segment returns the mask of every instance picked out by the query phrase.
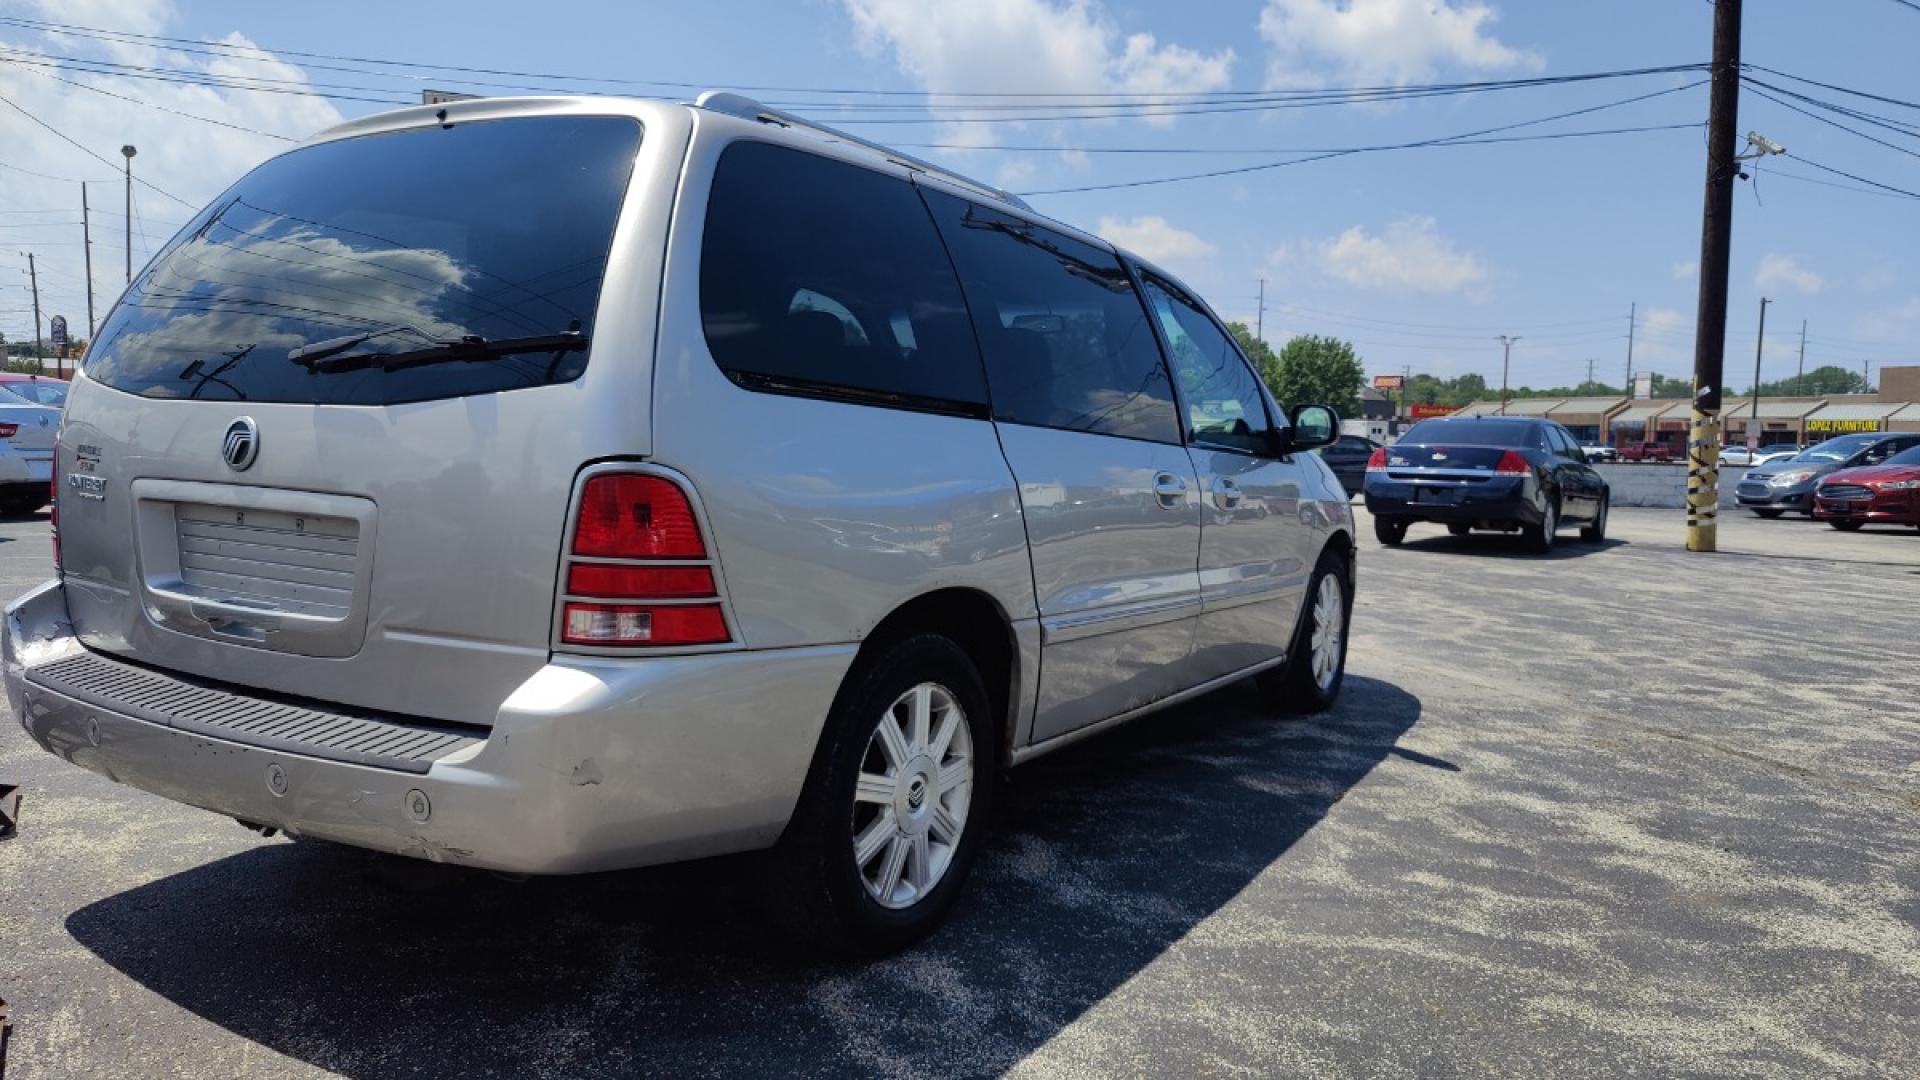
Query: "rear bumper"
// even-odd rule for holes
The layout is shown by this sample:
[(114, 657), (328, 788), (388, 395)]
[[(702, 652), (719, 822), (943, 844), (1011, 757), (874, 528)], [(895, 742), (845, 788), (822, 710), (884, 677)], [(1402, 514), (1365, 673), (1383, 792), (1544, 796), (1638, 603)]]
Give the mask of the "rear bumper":
[(1530, 525), (1539, 523), (1544, 515), (1534, 484), (1525, 477), (1500, 477), (1472, 483), (1463, 483), (1442, 489), (1458, 493), (1447, 497), (1455, 501), (1436, 501), (1424, 491), (1429, 485), (1393, 479), (1375, 474), (1367, 478), (1365, 489), (1366, 506), (1371, 515), (1411, 521), (1473, 524), (1482, 522)]
[(0, 486), (18, 486), (34, 484), (49, 485), (50, 492), (52, 465), (52, 451), (27, 451), (7, 450), (0, 453)]
[(857, 648), (851, 645), (616, 661), (557, 657), (503, 701), (483, 739), (416, 772), (325, 759), (186, 730), (82, 699), (35, 681), (36, 669), (86, 651), (72, 635), (61, 585), (50, 581), (7, 607), (4, 641), (5, 688), (16, 717), (33, 740), (54, 755), (126, 784), (187, 804), (298, 834), (433, 860), (522, 873), (555, 874), (622, 868), (768, 846), (778, 837), (796, 802), (831, 702)]

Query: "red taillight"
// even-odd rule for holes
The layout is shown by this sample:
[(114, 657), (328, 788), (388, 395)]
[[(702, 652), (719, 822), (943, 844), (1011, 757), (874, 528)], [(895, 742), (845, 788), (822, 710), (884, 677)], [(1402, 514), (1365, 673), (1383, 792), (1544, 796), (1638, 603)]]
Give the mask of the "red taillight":
[(1495, 467), (1494, 472), (1500, 475), (1526, 475), (1532, 471), (1530, 464), (1523, 456), (1512, 450), (1505, 450), (1502, 454)]
[[(719, 595), (717, 577), (687, 492), (672, 480), (652, 474), (608, 472), (590, 477), (584, 486), (570, 548), (572, 557), (565, 568), (560, 637), (563, 644), (607, 648), (648, 648), (727, 644), (733, 640)], [(582, 557), (608, 561), (574, 561)]]
[(656, 476), (632, 474), (604, 474), (590, 478), (583, 494), (572, 549), (575, 555), (622, 558), (705, 558), (706, 553), (692, 509), (684, 493), (674, 483)]
[(11, 438), (18, 432), (18, 425), (11, 423), (0, 423), (0, 438)]
[(717, 595), (712, 570), (706, 567), (655, 567), (575, 563), (568, 572), (567, 591), (570, 595), (615, 599), (644, 598), (697, 598)]
[(660, 606), (626, 605), (568, 602), (563, 611), (562, 640), (568, 644), (595, 646), (661, 646), (719, 644), (731, 639), (719, 604)]
[(1369, 458), (1366, 467), (1367, 472), (1379, 472), (1386, 471), (1388, 458), (1386, 447), (1375, 448)]

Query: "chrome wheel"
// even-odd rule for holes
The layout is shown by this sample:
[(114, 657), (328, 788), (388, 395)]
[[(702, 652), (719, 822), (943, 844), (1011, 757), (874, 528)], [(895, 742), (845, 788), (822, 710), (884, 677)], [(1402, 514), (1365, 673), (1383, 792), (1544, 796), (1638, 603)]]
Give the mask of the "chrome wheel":
[(884, 907), (903, 910), (924, 898), (945, 875), (965, 831), (974, 781), (974, 750), (968, 718), (952, 692), (937, 683), (923, 682), (904, 692), (882, 713), (870, 738), (855, 785), (851, 823), (855, 867), (869, 896)]
[(1340, 669), (1345, 632), (1344, 599), (1341, 583), (1336, 576), (1330, 574), (1322, 578), (1314, 599), (1311, 651), (1311, 669), (1316, 685), (1323, 691), (1330, 688)]

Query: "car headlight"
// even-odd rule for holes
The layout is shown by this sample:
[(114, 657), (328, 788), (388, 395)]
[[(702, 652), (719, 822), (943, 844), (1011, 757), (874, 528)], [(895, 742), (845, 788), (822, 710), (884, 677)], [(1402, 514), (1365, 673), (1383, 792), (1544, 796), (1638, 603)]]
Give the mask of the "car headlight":
[(1889, 481), (1874, 485), (1880, 490), (1897, 490), (1920, 489), (1920, 479), (1908, 479), (1906, 480)]
[(1793, 486), (1813, 478), (1817, 474), (1812, 470), (1796, 470), (1776, 474), (1769, 478), (1767, 482), (1770, 486), (1781, 487)]

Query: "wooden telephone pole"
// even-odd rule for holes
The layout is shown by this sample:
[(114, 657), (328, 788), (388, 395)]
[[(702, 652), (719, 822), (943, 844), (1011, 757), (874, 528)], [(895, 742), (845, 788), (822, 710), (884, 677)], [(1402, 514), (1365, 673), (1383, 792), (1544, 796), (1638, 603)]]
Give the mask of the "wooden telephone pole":
[(1708, 157), (1704, 200), (1695, 353), (1695, 367), (1688, 450), (1686, 549), (1695, 552), (1711, 552), (1717, 549), (1718, 463), (1722, 443), (1721, 412), (1734, 180), (1738, 171), (1735, 149), (1740, 72), (1741, 0), (1715, 0), (1708, 135)]

